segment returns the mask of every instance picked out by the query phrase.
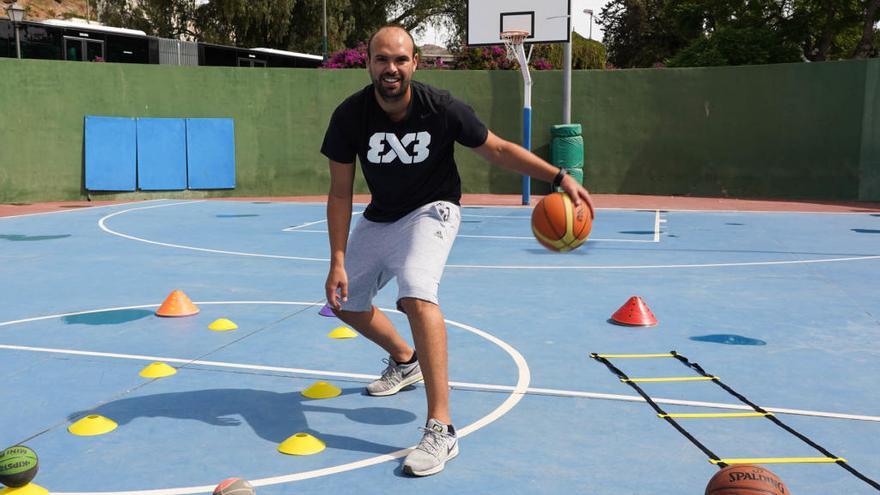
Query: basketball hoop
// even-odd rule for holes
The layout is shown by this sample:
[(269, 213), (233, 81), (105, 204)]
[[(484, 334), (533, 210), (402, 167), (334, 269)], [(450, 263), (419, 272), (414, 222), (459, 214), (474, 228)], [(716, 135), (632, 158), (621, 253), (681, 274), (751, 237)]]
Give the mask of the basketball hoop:
[(529, 36), (529, 31), (513, 30), (509, 31), (504, 31), (500, 33), (500, 39), (504, 42), (508, 60), (512, 61), (517, 59), (517, 47), (522, 46), (525, 38)]
[[(531, 147), (532, 80), (528, 65), (535, 44), (559, 43), (570, 43), (572, 18), (571, 0), (466, 0), (467, 23), (466, 38), (468, 46), (481, 47), (494, 46), (496, 52), (500, 52), (499, 44), (504, 43), (506, 61), (496, 59), (492, 65), (500, 69), (519, 69), (523, 80), (522, 146), (529, 151)], [(522, 205), (530, 205), (530, 180), (528, 176), (522, 176)], [(491, 53), (491, 48), (482, 48), (487, 52)], [(525, 49), (524, 43), (529, 44), (529, 50)]]

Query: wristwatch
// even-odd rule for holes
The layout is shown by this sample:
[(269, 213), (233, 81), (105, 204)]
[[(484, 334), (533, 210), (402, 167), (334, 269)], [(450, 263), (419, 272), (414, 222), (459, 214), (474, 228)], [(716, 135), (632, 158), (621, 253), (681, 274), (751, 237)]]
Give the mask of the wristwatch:
[(565, 168), (560, 168), (559, 171), (553, 180), (552, 185), (555, 189), (556, 188), (560, 187), (562, 181), (567, 173)]

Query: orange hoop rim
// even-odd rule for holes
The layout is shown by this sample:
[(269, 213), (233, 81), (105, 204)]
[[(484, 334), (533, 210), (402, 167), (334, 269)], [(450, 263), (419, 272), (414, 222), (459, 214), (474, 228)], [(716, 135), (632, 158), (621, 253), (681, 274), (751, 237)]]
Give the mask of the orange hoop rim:
[(522, 44), (525, 38), (528, 37), (529, 33), (528, 31), (518, 30), (512, 30), (508, 31), (502, 31), (500, 34), (500, 39), (506, 43), (515, 44)]

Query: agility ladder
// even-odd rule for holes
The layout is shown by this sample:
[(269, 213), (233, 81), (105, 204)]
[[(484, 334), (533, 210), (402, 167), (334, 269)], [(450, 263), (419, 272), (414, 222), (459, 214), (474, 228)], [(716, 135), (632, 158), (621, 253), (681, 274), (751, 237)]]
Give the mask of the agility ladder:
[[(708, 374), (699, 364), (690, 361), (673, 350), (668, 353), (652, 354), (605, 354), (591, 353), (590, 357), (602, 363), (623, 382), (633, 388), (657, 413), (659, 417), (665, 420), (705, 454), (709, 457), (709, 462), (722, 468), (735, 464), (811, 463), (835, 463), (880, 492), (880, 484), (864, 475), (848, 464), (847, 460), (833, 454), (823, 447), (784, 423), (771, 412), (765, 410), (725, 384), (716, 376)], [(764, 417), (812, 447), (824, 455), (824, 457), (753, 458), (720, 458), (700, 442), (676, 421), (676, 419), (719, 418), (748, 418), (751, 417)], [(673, 382), (692, 382), (694, 381), (712, 381), (740, 401), (752, 408), (755, 412), (737, 413), (700, 413), (668, 414), (637, 384), (642, 383)], [(674, 358), (692, 370), (697, 372), (700, 376), (638, 378), (631, 378), (609, 361), (611, 359), (631, 359), (633, 358)]]

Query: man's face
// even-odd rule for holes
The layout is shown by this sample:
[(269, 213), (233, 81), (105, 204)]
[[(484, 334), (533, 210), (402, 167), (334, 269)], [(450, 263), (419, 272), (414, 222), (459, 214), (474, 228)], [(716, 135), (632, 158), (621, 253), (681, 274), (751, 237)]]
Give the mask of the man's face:
[(416, 69), (418, 61), (418, 56), (414, 54), (414, 48), (409, 36), (401, 29), (387, 28), (382, 30), (374, 36), (370, 50), (371, 55), (368, 66), (370, 74), (374, 87), (383, 100), (390, 103), (398, 101), (406, 96), (412, 76)]

